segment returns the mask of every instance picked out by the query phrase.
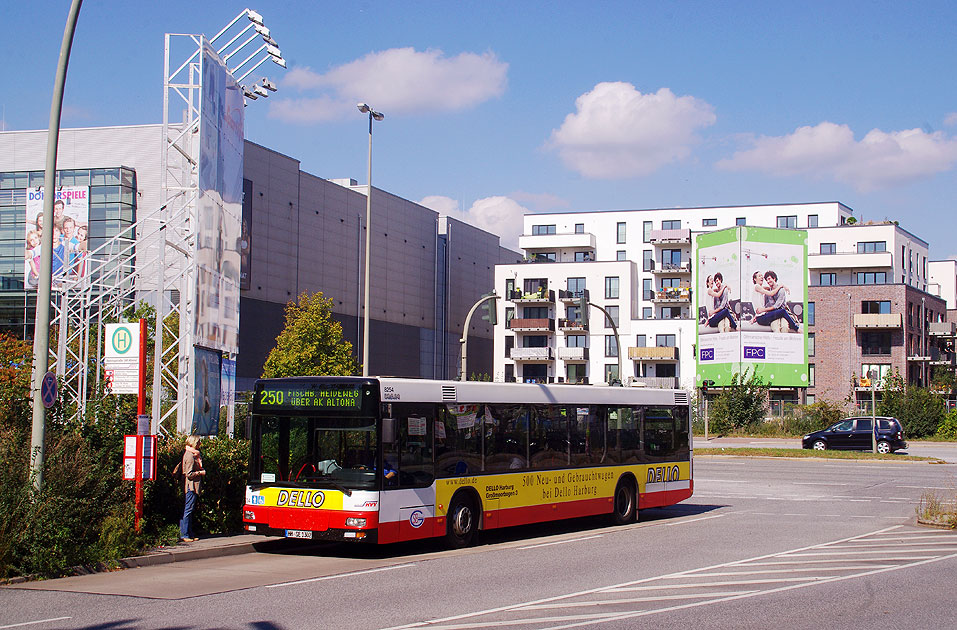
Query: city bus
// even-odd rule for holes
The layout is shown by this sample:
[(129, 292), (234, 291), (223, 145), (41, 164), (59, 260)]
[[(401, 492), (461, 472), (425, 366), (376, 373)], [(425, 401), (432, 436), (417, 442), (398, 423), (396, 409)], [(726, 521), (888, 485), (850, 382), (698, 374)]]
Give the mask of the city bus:
[(683, 390), (550, 384), (526, 384), (374, 377), (299, 377), (258, 380), (247, 430), (251, 443), (249, 478), (243, 510), (244, 528), (251, 533), (299, 539), (388, 543), (444, 536), (452, 548), (473, 545), (477, 531), (606, 513), (615, 524), (634, 522), (640, 509), (671, 505), (693, 496), (689, 395)]

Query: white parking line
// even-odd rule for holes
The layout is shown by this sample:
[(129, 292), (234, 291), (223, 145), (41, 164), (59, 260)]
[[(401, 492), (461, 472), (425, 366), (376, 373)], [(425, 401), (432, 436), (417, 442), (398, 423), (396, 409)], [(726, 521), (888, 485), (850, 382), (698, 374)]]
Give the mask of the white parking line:
[(626, 598), (606, 600), (592, 600), (580, 602), (567, 602), (528, 606), (515, 609), (521, 611), (585, 607), (601, 605), (613, 605), (625, 603), (644, 603), (660, 601), (699, 599), (706, 597), (725, 596), (739, 594), (743, 592), (755, 592), (753, 591), (728, 591), (726, 592), (716, 592), (696, 594), (678, 594), (661, 596), (647, 597)]
[(52, 618), (46, 619), (0, 626), (0, 630), (6, 630), (6, 629), (22, 627), (38, 624), (72, 619), (72, 617), (59, 617), (57, 618)]
[(847, 483), (825, 482), (791, 482), (795, 485), (809, 485), (832, 486), (848, 486), (852, 484)]

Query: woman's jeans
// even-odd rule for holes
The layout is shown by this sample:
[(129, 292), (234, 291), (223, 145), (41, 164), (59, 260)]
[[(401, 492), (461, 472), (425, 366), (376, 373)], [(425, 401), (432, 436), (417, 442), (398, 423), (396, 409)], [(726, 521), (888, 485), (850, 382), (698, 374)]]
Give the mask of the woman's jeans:
[(181, 538), (193, 538), (193, 516), (198, 500), (198, 494), (192, 491), (187, 491), (186, 494), (183, 516), (180, 522), (180, 528)]
[(797, 332), (799, 328), (799, 325), (785, 308), (778, 308), (759, 315), (755, 319), (756, 322), (761, 325), (769, 325), (772, 321), (783, 318), (787, 321), (789, 328), (793, 331)]

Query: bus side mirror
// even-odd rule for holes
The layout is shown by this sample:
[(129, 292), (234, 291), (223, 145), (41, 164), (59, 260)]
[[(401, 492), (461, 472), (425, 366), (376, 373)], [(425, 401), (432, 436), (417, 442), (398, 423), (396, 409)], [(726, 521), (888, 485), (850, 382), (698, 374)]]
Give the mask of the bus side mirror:
[(395, 418), (383, 418), (382, 423), (382, 439), (383, 443), (395, 443)]

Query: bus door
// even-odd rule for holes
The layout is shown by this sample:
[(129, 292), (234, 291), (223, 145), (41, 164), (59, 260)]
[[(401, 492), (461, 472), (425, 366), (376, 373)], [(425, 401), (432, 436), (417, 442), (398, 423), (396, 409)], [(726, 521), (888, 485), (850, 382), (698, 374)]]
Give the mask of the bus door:
[(389, 530), (393, 530), (397, 540), (407, 540), (434, 536), (433, 527), (435, 516), (434, 465), (433, 455), (434, 427), (436, 419), (436, 405), (429, 403), (383, 403), (382, 460), (379, 466), (383, 491), (380, 498), (380, 536), (387, 535)]

